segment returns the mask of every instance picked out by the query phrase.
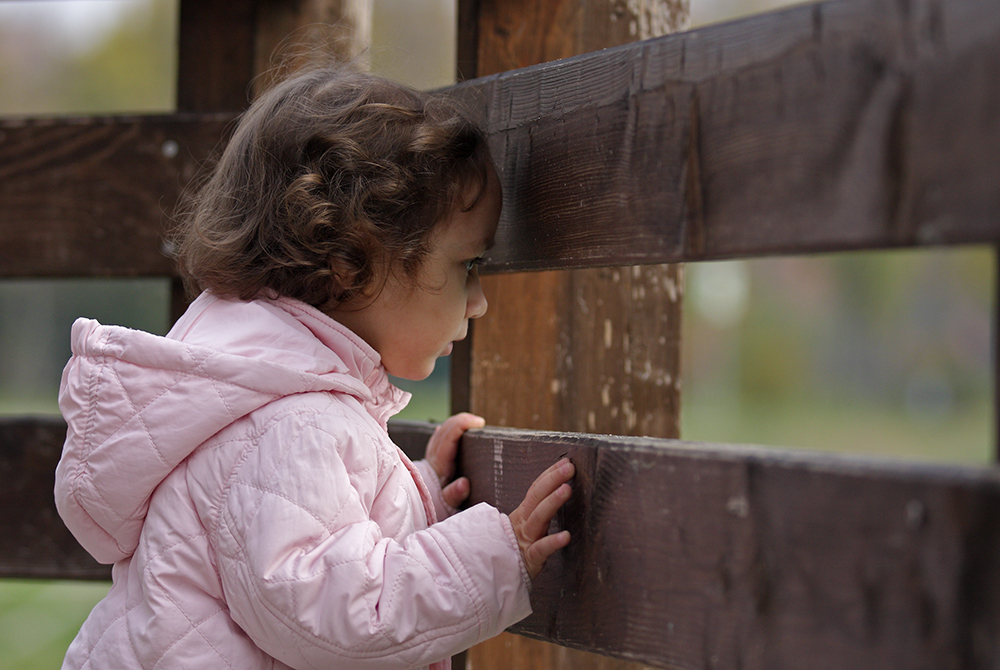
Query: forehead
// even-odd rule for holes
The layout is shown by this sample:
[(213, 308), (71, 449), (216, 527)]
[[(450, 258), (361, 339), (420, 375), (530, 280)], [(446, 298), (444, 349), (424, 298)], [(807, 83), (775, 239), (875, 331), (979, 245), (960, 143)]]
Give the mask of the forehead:
[(502, 197), (500, 183), (495, 173), (491, 169), (485, 188), (473, 207), (465, 212), (459, 207), (455, 207), (444, 221), (438, 226), (432, 239), (432, 245), (440, 250), (456, 252), (465, 254), (478, 255), (493, 246), (502, 204)]

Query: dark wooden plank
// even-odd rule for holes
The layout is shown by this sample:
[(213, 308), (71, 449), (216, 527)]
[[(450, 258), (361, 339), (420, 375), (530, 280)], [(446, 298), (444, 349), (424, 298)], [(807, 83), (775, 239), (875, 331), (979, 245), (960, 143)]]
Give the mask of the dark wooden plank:
[(523, 69), (457, 85), (454, 94), (466, 100), (489, 130), (506, 189), (499, 244), (490, 254), (483, 272), (657, 262), (929, 244), (993, 242), (1000, 238), (1000, 17), (994, 0), (953, 0), (946, 3), (833, 0)]
[[(454, 93), (468, 99), (489, 127), (507, 190), (503, 228), (485, 271), (624, 264), (937, 243), (992, 242), (1000, 236), (1000, 19), (992, 0), (957, 0), (947, 3), (886, 3), (879, 0), (837, 0), (581, 56), (459, 85)], [(169, 121), (149, 143), (132, 133), (164, 122), (97, 120), (0, 126), (0, 208), (4, 228), (17, 231), (0, 270), (2, 275), (143, 274), (169, 272), (169, 264), (145, 256), (153, 237), (139, 232), (172, 206), (185, 166), (204, 159), (219, 137), (221, 125), (204, 124), (176, 142), (199, 139), (168, 159), (162, 149), (178, 128)], [(107, 249), (139, 250), (138, 263), (88, 262), (79, 249), (96, 237)]]
[(532, 593), (534, 613), (514, 629), (525, 635), (670, 668), (766, 669), (886, 669), (995, 668), (1000, 661), (1000, 471), (938, 466), (749, 447), (697, 444), (642, 438), (532, 432), (490, 428), (467, 434), (462, 445), (463, 471), (472, 481), (472, 502), (488, 501), (507, 513), (516, 507), (534, 476), (565, 453), (577, 466), (573, 497), (557, 521), (575, 535), (571, 546), (547, 564)]
[(162, 235), (183, 189), (223, 139), (231, 114), (140, 117), (104, 117), (0, 122), (0, 277), (173, 275), (176, 271), (163, 246)]
[[(534, 586), (532, 616), (517, 626), (518, 632), (571, 646), (675, 668), (800, 668), (805, 658), (810, 668), (993, 668), (1000, 660), (1000, 471), (936, 466), (749, 447), (684, 443), (679, 441), (490, 428), (469, 433), (462, 443), (462, 469), (472, 482), (472, 502), (488, 501), (509, 513), (519, 502), (533, 477), (564, 453), (578, 466), (572, 499), (557, 521), (575, 535), (572, 546), (551, 560)], [(0, 496), (0, 577), (108, 578), (108, 567), (95, 564), (72, 539), (55, 514), (51, 490), (65, 429), (60, 419), (0, 419), (0, 471), (6, 484)], [(390, 431), (399, 444), (420, 448), (434, 428), (426, 424), (394, 421)]]
[[(254, 68), (257, 10), (258, 0), (180, 0), (179, 10), (177, 107), (180, 112), (239, 112), (248, 105)], [(259, 0), (266, 5), (276, 3), (268, 0)]]
[(0, 492), (0, 577), (20, 578), (111, 579), (111, 567), (98, 564), (76, 541), (63, 524), (56, 511), (53, 496), (54, 474), (66, 434), (66, 426), (61, 418), (20, 417), (0, 419), (0, 474), (5, 483)]

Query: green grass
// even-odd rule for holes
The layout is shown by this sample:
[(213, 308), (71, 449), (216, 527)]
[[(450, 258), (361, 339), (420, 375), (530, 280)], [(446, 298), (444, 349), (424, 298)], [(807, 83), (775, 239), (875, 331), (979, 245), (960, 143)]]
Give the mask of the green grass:
[(104, 582), (40, 581), (0, 580), (0, 670), (56, 670), (60, 667), (67, 648), (94, 605), (107, 593), (110, 585)]

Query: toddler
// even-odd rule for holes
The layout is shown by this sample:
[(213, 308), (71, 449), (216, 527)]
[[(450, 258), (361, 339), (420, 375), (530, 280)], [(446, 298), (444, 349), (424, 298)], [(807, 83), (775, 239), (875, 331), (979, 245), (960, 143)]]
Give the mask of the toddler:
[(483, 133), (450, 103), (371, 76), (319, 67), (294, 75), (259, 97), (242, 118), (208, 181), (200, 188), (175, 237), (181, 272), (200, 294), (165, 338), (81, 319), (72, 327), (73, 356), (63, 374), (59, 404), (70, 428), (55, 482), (58, 511), (81, 544), (100, 562), (114, 564), (112, 589), (92, 612), (69, 649), (63, 668), (113, 670), (132, 668), (447, 668), (451, 655), (496, 634), (530, 613), (529, 586), (550, 555), (570, 542), (566, 531), (548, 534), (549, 522), (569, 496), (573, 467), (565, 458), (540, 475), (510, 517), (483, 503), (457, 512), (470, 489), (466, 478), (454, 479), (457, 442), (466, 429), (483, 427), (483, 419), (464, 413), (447, 419), (429, 440), (426, 459), (414, 464), (387, 438), (386, 421), (410, 399), (386, 375), (422, 380), (487, 308), (476, 266), (496, 233), (502, 196)]

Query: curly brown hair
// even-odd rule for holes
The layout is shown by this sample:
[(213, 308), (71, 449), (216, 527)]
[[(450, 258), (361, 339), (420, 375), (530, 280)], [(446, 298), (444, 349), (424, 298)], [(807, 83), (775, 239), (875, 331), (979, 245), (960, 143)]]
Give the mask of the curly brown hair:
[(188, 290), (205, 290), (224, 297), (249, 301), (268, 289), (326, 310), (376, 295), (391, 272), (400, 272), (413, 283), (428, 249), (430, 233), (453, 207), (471, 208), (476, 202), (462, 202), (470, 193), (482, 195), (492, 164), (485, 135), (454, 102), (440, 96), (420, 93), (380, 77), (324, 66), (295, 74), (260, 95), (245, 112), (207, 181), (196, 193), (171, 238)]

